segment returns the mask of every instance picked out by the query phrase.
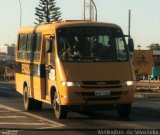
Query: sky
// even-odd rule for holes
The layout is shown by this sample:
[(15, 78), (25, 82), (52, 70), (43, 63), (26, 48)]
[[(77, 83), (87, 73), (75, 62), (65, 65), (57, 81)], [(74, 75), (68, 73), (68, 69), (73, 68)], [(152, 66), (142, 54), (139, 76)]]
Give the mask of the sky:
[[(98, 13), (98, 21), (102, 22), (106, 22), (118, 24), (123, 30), (124, 34), (128, 34), (128, 14), (129, 8), (131, 11), (131, 35), (134, 39), (135, 49), (138, 45), (142, 45), (141, 49), (147, 49), (147, 46), (153, 43), (160, 43), (160, 0), (94, 0), (97, 7)], [(0, 9), (0, 46), (6, 43), (9, 44), (13, 43), (16, 44), (17, 33), (19, 29), (20, 25), (20, 9), (19, 0), (1, 0)], [(61, 18), (64, 20), (78, 20), (82, 19), (83, 15), (83, 10), (84, 0), (56, 0), (56, 7), (60, 7), (60, 11), (62, 14)], [(37, 7), (39, 3), (39, 0), (20, 0), (22, 7), (22, 26), (30, 26), (34, 25), (35, 17), (35, 7)]]

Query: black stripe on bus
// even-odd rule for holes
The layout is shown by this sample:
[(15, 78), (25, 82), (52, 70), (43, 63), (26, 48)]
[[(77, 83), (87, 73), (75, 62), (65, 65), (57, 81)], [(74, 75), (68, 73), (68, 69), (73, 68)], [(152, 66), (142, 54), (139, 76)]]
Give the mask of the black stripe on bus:
[(15, 71), (15, 73), (18, 73), (26, 75), (39, 77), (44, 78), (45, 76), (45, 65), (43, 64), (38, 64), (28, 63), (16, 62)]

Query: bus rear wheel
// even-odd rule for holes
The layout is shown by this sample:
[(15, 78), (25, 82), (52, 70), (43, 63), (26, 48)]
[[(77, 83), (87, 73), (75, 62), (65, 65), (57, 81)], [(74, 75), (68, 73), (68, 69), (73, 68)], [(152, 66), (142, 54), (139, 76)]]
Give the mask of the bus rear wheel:
[(26, 111), (35, 110), (41, 110), (42, 108), (42, 102), (29, 97), (29, 92), (27, 86), (25, 86), (24, 89), (23, 98), (24, 104), (24, 108)]
[(131, 112), (131, 104), (118, 104), (117, 107), (117, 111), (120, 117), (121, 118), (125, 118), (129, 117), (129, 116)]
[(65, 105), (60, 105), (60, 100), (59, 96), (57, 92), (55, 92), (53, 100), (53, 107), (55, 115), (56, 118), (59, 119), (65, 119), (67, 116), (67, 106)]

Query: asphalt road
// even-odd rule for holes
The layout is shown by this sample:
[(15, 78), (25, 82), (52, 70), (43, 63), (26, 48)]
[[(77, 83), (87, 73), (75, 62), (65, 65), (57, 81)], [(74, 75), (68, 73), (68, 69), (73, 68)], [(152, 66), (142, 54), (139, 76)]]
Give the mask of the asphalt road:
[[(23, 108), (23, 100), (22, 96), (15, 91), (14, 83), (9, 82), (5, 83), (0, 81), (0, 134), (7, 135), (11, 134), (18, 135), (22, 134), (23, 135), (28, 134), (32, 135), (33, 134), (45, 135), (52, 134), (74, 135), (74, 134), (78, 135), (101, 134), (105, 134), (109, 135), (121, 133), (121, 134), (125, 133), (130, 134), (135, 133), (133, 134), (144, 133), (152, 132), (152, 129), (155, 134), (160, 134), (156, 129), (160, 129), (160, 98), (143, 98), (145, 97), (135, 98), (131, 115), (128, 119), (123, 120), (118, 117), (116, 110), (110, 111), (96, 111), (92, 113), (94, 114), (89, 116), (74, 112), (69, 112), (67, 119), (61, 120), (57, 120), (54, 115), (53, 111), (50, 105), (44, 104), (42, 110), (40, 111), (25, 112)], [(137, 129), (146, 129), (142, 131)], [(151, 130), (150, 132), (147, 129)], [(120, 129), (122, 130), (115, 130)]]

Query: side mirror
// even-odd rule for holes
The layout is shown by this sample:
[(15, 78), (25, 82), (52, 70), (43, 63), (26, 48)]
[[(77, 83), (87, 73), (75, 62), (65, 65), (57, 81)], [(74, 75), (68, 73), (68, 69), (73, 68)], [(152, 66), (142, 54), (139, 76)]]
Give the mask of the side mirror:
[(134, 51), (134, 43), (132, 38), (128, 38), (128, 43), (129, 51), (132, 52)]
[(48, 53), (52, 53), (53, 45), (53, 37), (49, 37), (51, 38), (47, 38), (45, 42), (45, 51)]

